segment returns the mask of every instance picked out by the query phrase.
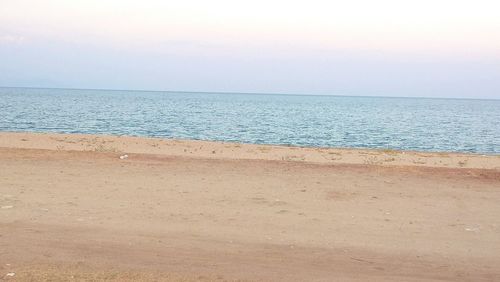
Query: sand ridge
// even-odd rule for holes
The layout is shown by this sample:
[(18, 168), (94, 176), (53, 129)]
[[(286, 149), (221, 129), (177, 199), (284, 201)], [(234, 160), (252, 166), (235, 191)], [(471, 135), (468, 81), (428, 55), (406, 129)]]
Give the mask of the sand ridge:
[(32, 133), (16, 132), (0, 132), (0, 147), (9, 148), (42, 149), (68, 151), (68, 150), (81, 151), (148, 154), (217, 159), (232, 159), (297, 161), (327, 164), (357, 164), (395, 166), (465, 168), (500, 169), (500, 155), (489, 155), (450, 153), (416, 152), (410, 151), (320, 148), (262, 145), (201, 141), (137, 137), (75, 134)]

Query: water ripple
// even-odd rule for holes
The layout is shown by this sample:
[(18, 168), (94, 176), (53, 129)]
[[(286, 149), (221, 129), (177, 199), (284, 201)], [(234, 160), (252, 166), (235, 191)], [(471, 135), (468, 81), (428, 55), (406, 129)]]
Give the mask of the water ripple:
[(360, 97), (222, 94), (130, 91), (0, 88), (0, 130), (127, 135), (256, 143), (310, 146), (381, 148), (428, 151), (451, 151), (500, 154), (500, 100), (478, 100)]

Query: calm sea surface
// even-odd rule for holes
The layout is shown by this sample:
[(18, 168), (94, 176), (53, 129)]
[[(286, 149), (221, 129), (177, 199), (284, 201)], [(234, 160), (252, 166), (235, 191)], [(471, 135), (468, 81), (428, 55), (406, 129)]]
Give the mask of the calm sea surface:
[(46, 89), (0, 88), (0, 131), (27, 131), (127, 135), (269, 144), (312, 146), (407, 149), (423, 151), (451, 151), (500, 154), (500, 100), (478, 100), (444, 99), (363, 97), (315, 96), (233, 94), (164, 92)]

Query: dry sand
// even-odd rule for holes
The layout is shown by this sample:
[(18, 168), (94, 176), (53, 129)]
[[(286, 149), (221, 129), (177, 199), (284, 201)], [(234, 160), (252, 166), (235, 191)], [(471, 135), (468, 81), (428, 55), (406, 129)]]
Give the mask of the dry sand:
[(500, 156), (341, 149), (321, 149), (103, 136), (19, 133), (0, 133), (0, 279), (24, 281), (109, 280), (221, 281), (225, 280), (258, 281), (419, 281), (423, 280), (484, 281), (500, 281)]

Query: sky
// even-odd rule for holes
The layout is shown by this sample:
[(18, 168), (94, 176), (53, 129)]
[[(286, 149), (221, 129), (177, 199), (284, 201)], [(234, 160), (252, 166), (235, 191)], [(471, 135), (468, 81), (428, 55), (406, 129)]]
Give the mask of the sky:
[(192, 0), (165, 1), (149, 0), (134, 1), (124, 0), (0, 0), (0, 86), (119, 89), (225, 92), (316, 94), (334, 95), (500, 98), (500, 0), (421, 0), (417, 1), (395, 0), (304, 1), (260, 0), (245, 1), (231, 0), (196, 1)]

